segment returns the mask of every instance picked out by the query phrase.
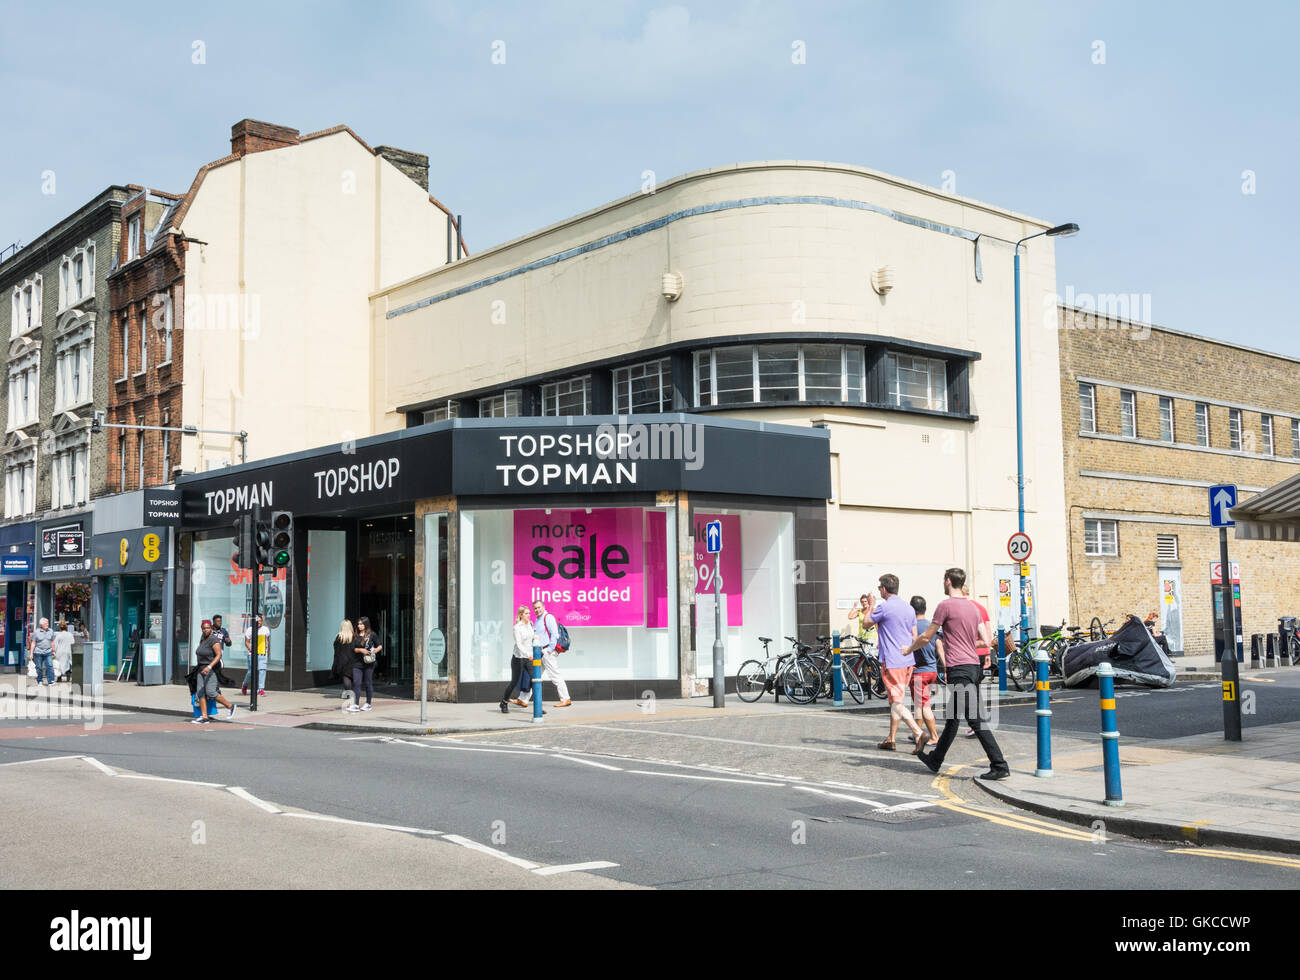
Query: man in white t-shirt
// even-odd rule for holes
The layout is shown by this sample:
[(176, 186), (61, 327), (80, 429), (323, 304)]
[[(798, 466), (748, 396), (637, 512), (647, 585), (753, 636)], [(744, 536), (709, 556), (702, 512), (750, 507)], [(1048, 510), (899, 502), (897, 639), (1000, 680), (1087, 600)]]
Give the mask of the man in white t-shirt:
[[(260, 613), (256, 619), (258, 630), (258, 647), (257, 651), (258, 675), (258, 697), (265, 697), (265, 681), (267, 660), (270, 652), (270, 630), (264, 623), (263, 617)], [(241, 693), (247, 694), (249, 685), (252, 679), (252, 627), (245, 629), (244, 638), (244, 645), (250, 656), (249, 665), (243, 679)]]

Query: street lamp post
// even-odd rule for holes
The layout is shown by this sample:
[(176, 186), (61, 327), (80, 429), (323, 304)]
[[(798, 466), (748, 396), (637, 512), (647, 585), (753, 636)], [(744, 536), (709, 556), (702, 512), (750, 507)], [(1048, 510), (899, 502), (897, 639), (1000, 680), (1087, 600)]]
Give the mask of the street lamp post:
[[(1026, 242), (1040, 236), (1056, 237), (1076, 234), (1080, 230), (1077, 223), (1065, 223), (1016, 241), (1014, 252), (1015, 365), (1017, 450), (1018, 531), (1024, 534), (1025, 527), (1024, 484), (1022, 361), (1021, 342), (1020, 262), (1020, 246)], [(1020, 646), (1022, 650), (1028, 642), (1028, 623), (1026, 597), (1026, 578), (1023, 572), (1024, 562), (1018, 564), (1019, 592)]]

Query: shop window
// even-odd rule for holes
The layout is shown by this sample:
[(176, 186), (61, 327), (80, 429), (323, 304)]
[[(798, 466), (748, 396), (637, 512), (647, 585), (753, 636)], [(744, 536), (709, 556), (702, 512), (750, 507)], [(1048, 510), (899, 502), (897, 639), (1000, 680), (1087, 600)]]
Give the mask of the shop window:
[(542, 415), (560, 417), (589, 415), (590, 397), (590, 375), (541, 385)]
[[(219, 537), (209, 536), (214, 532), (199, 532), (194, 537), (190, 589), (190, 636), (185, 639), (191, 652), (195, 649), (201, 634), (200, 623), (220, 613), (234, 643), (222, 655), (227, 675), (248, 667), (248, 653), (244, 645), (244, 635), (251, 625), (250, 614), (253, 585), (253, 572), (236, 568), (232, 563), (233, 539), (229, 533)], [(287, 569), (280, 569), (273, 578), (264, 574), (259, 608), (266, 614), (265, 623), (270, 631), (270, 653), (267, 664), (268, 670), (273, 672), (285, 670), (285, 645), (289, 632), (285, 598)]]
[(1086, 556), (1109, 557), (1114, 557), (1118, 555), (1118, 545), (1117, 522), (1113, 520), (1085, 520), (1085, 552)]
[(308, 533), (308, 570), (306, 616), (306, 669), (310, 671), (327, 671), (333, 668), (333, 643), (340, 630), (343, 620), (349, 618), (346, 600), (346, 570), (348, 566), (347, 531), (310, 529)]
[(428, 680), (446, 680), (449, 676), (449, 656), (446, 644), (448, 632), (447, 617), (448, 561), (448, 526), (449, 516), (445, 513), (425, 515), (423, 519), (423, 587), (423, 609), (424, 649), (432, 658), (426, 661)]

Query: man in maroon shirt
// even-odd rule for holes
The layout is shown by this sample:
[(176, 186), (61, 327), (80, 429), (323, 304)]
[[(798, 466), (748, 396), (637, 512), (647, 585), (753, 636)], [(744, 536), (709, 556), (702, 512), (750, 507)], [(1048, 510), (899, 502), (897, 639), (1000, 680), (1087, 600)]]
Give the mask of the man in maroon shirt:
[(944, 637), (947, 680), (952, 699), (943, 731), (934, 750), (919, 756), (931, 771), (938, 773), (959, 727), (958, 714), (962, 714), (979, 739), (990, 762), (990, 770), (982, 775), (986, 779), (1003, 779), (1011, 772), (991, 731), (986, 728), (980, 718), (978, 688), (983, 672), (977, 646), (989, 647), (989, 629), (976, 602), (962, 595), (966, 577), (963, 569), (951, 568), (945, 572), (944, 586), (947, 597), (936, 607), (929, 626), (904, 652), (913, 652), (928, 643), (942, 628)]

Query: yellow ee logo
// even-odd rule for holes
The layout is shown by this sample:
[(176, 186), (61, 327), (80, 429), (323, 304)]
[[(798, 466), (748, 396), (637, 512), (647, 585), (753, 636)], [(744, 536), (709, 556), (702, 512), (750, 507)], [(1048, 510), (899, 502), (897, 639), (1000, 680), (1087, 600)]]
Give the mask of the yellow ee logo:
[(158, 560), (160, 556), (160, 539), (158, 535), (151, 533), (144, 536), (142, 543), (143, 547), (142, 554), (144, 560), (151, 563)]
[(120, 549), (119, 556), (121, 565), (124, 566), (128, 563), (129, 557), (129, 546), (128, 541), (125, 537), (120, 540)]
[(1222, 681), (1223, 701), (1236, 701), (1236, 684), (1232, 681)]

